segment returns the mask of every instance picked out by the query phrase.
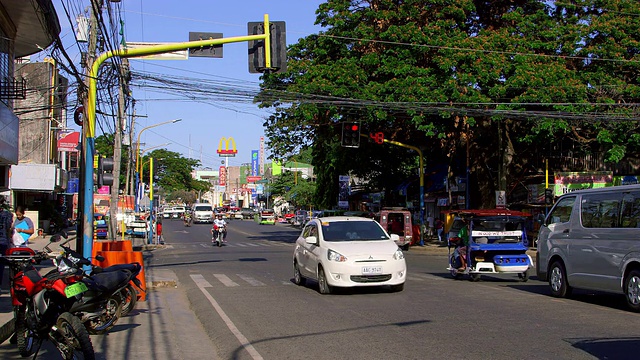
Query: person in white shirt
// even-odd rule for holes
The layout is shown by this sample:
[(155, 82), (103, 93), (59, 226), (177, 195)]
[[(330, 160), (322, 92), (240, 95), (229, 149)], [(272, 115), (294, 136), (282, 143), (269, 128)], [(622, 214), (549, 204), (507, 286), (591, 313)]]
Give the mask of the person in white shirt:
[(215, 235), (215, 231), (214, 228), (220, 228), (224, 229), (223, 234), (223, 240), (225, 240), (227, 235), (226, 226), (227, 224), (225, 220), (223, 219), (221, 214), (217, 214), (217, 216), (213, 223), (212, 234)]

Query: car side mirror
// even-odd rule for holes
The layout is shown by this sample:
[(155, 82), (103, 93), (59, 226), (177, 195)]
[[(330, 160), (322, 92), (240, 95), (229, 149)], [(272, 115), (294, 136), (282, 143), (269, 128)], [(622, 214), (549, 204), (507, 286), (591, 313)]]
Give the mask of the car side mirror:
[(314, 245), (318, 243), (318, 240), (316, 236), (309, 236), (305, 238), (306, 243), (308, 244), (312, 244)]
[(398, 234), (391, 234), (390, 236), (391, 240), (395, 241), (399, 241), (400, 238)]
[(96, 255), (95, 257), (95, 261), (96, 260), (100, 262), (104, 261), (106, 259), (101, 255)]

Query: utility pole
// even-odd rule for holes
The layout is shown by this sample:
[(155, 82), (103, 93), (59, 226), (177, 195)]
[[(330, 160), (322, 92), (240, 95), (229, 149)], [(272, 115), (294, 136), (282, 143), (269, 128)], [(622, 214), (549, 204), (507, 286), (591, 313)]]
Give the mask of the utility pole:
[[(78, 226), (77, 231), (78, 235), (82, 234), (82, 241), (76, 240), (76, 251), (82, 254), (85, 247), (92, 248), (92, 228), (87, 229), (83, 220), (85, 216), (84, 211), (86, 202), (93, 203), (93, 198), (87, 198), (86, 193), (86, 188), (90, 182), (93, 187), (93, 178), (87, 179), (94, 174), (89, 174), (84, 169), (88, 167), (86, 156), (87, 152), (94, 153), (94, 149), (88, 149), (87, 136), (89, 130), (88, 101), (88, 97), (84, 97), (83, 102), (84, 113), (83, 116), (83, 123), (82, 154), (80, 158), (80, 165), (81, 171), (79, 175), (78, 210), (77, 219)], [(102, 10), (102, 0), (91, 0), (91, 4), (88, 47), (85, 66), (86, 74), (86, 88), (89, 88), (89, 76), (93, 62), (94, 63), (97, 44), (98, 28), (97, 12)]]
[(113, 171), (114, 183), (111, 188), (110, 214), (110, 234), (115, 235), (117, 227), (117, 220), (116, 215), (118, 210), (120, 183), (120, 171), (122, 159), (122, 140), (124, 125), (125, 120), (126, 122), (126, 98), (128, 85), (126, 81), (128, 69), (128, 59), (124, 58), (121, 63), (120, 70), (120, 83), (118, 101), (118, 117), (115, 125), (114, 144), (114, 152), (113, 156), (114, 162), (114, 167)]

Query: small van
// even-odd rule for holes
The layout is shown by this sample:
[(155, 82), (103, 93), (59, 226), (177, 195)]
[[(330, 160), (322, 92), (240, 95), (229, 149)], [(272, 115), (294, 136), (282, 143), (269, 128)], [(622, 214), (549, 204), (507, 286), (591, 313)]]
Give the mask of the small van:
[(549, 282), (552, 296), (565, 297), (570, 295), (572, 288), (577, 288), (621, 294), (625, 295), (628, 305), (633, 311), (640, 312), (640, 185), (626, 185), (570, 192), (561, 196), (546, 217), (540, 228), (537, 242), (536, 268), (538, 279)]
[(192, 208), (192, 221), (195, 223), (213, 223), (214, 214), (212, 205), (208, 203), (195, 203)]

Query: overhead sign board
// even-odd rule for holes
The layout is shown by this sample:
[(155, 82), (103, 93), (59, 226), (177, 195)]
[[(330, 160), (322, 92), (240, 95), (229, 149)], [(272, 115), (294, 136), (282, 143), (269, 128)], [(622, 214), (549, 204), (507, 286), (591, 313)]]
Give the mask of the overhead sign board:
[[(165, 53), (149, 55), (137, 56), (132, 58), (136, 58), (150, 60), (188, 60), (188, 50), (178, 50), (174, 51)], [(136, 42), (127, 42), (126, 47), (130, 49), (138, 49), (151, 47), (159, 45), (164, 45), (168, 43)]]

